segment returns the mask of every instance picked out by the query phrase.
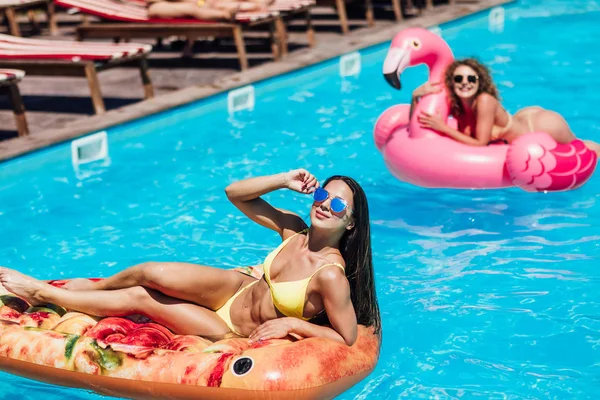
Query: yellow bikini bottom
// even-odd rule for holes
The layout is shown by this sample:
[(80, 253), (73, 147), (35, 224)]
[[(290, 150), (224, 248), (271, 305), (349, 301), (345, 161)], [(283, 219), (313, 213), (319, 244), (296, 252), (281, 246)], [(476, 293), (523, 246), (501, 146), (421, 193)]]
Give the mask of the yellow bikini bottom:
[(203, 7), (206, 3), (206, 0), (197, 0), (197, 4), (199, 7)]
[(240, 336), (243, 336), (235, 327), (231, 321), (230, 310), (232, 304), (237, 297), (248, 288), (256, 283), (260, 280), (257, 280), (252, 282), (245, 286), (233, 295), (222, 307), (215, 311), (218, 316), (225, 322), (232, 332)]

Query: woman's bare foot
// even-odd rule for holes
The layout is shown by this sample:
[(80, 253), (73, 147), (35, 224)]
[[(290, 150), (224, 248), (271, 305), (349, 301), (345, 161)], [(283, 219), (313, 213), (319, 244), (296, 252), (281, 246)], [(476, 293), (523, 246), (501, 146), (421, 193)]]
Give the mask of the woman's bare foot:
[(211, 7), (204, 7), (198, 8), (192, 17), (202, 20), (233, 20), (236, 14), (239, 10), (239, 7), (222, 7), (220, 6), (215, 8)]
[(8, 291), (23, 299), (32, 305), (37, 305), (44, 302), (40, 295), (40, 291), (44, 288), (45, 283), (36, 279), (27, 276), (17, 271), (2, 267), (0, 267), (0, 282), (4, 287)]
[(241, 10), (238, 8), (234, 8), (236, 9), (226, 10), (218, 10), (222, 13), (222, 17), (221, 18), (227, 21), (231, 21), (235, 20), (236, 14)]
[(262, 3), (258, 3), (247, 1), (240, 1), (218, 0), (207, 0), (207, 4), (210, 9), (218, 10), (231, 13), (232, 18), (238, 12), (246, 12), (263, 11), (267, 11), (268, 7)]
[(63, 289), (72, 290), (93, 290), (97, 289), (96, 284), (95, 282), (88, 279), (82, 278), (75, 278), (77, 279), (72, 279), (64, 285), (62, 287)]
[(243, 11), (240, 6), (240, 3), (236, 2), (219, 1), (209, 0), (206, 7), (202, 12), (206, 14), (206, 18), (214, 19), (218, 19), (233, 20), (237, 12)]

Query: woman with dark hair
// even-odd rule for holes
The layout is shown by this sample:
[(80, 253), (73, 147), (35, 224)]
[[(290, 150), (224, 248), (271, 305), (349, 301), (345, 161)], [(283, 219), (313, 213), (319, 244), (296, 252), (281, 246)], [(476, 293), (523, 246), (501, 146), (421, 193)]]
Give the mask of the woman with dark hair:
[[(576, 139), (568, 124), (560, 114), (537, 106), (527, 107), (519, 110), (513, 117), (502, 107), (497, 89), (493, 82), (490, 72), (482, 63), (472, 58), (453, 61), (446, 70), (444, 83), (449, 94), (449, 99), (451, 107), (451, 115), (458, 121), (458, 130), (449, 127), (440, 117), (426, 113), (419, 115), (418, 120), (422, 126), (442, 133), (464, 144), (476, 146), (485, 146), (491, 143), (498, 142), (510, 143), (520, 136), (532, 132), (546, 132), (559, 143), (568, 143)], [(441, 82), (423, 84), (413, 92), (413, 105), (423, 96), (441, 91)], [(591, 141), (585, 141), (586, 146), (600, 155), (600, 145)]]
[[(183, 263), (146, 263), (131, 267), (102, 281), (75, 280), (64, 290), (6, 268), (0, 268), (0, 283), (9, 291), (33, 304), (52, 303), (74, 310), (101, 317), (141, 314), (169, 328), (176, 333), (218, 337), (231, 333), (257, 340), (279, 338), (292, 334), (302, 337), (324, 337), (350, 345), (356, 341), (358, 324), (375, 327), (375, 332), (380, 333), (380, 317), (376, 294), (371, 250), (369, 214), (365, 193), (356, 181), (348, 177), (334, 176), (326, 180), (322, 188), (316, 178), (303, 168), (284, 173), (248, 179), (234, 183), (226, 188), (227, 196), (233, 204), (252, 220), (278, 233), (284, 242), (263, 261), (264, 275), (260, 280), (235, 271)], [(313, 195), (314, 199), (310, 214), (311, 227), (307, 228), (303, 220), (292, 212), (275, 208), (259, 196), (282, 188)], [(329, 327), (312, 322), (327, 319)]]

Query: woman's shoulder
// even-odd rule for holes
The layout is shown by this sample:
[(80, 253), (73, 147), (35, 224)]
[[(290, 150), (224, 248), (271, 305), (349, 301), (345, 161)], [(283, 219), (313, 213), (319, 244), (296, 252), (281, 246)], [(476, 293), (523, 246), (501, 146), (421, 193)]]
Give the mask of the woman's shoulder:
[(343, 293), (343, 288), (349, 285), (348, 279), (345, 274), (345, 264), (343, 259), (340, 255), (339, 259), (334, 260), (329, 259), (322, 264), (317, 271), (314, 278), (318, 285), (316, 288), (320, 293), (329, 292)]
[(332, 265), (336, 266), (340, 266), (345, 269), (346, 264), (344, 259), (341, 254), (330, 254), (324, 259), (322, 264), (321, 267), (329, 266)]
[(497, 98), (485, 92), (481, 92), (483, 93), (478, 94), (476, 100), (477, 105), (482, 106), (492, 106), (498, 105), (500, 104)]
[(330, 254), (320, 262), (318, 266), (317, 273), (321, 279), (329, 279), (336, 280), (343, 276), (345, 278), (345, 261), (340, 254)]

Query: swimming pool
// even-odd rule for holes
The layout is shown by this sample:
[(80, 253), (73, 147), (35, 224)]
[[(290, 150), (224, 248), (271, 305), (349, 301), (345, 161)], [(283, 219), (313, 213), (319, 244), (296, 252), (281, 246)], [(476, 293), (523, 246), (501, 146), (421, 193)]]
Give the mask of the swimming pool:
[[(110, 162), (82, 170), (78, 177), (72, 169), (70, 147), (61, 146), (0, 165), (0, 225), (2, 229), (1, 263), (41, 278), (109, 275), (130, 265), (149, 260), (175, 260), (227, 267), (257, 263), (278, 243), (277, 237), (247, 220), (227, 201), (223, 189), (232, 180), (304, 166), (322, 179), (336, 172), (351, 175), (363, 185), (369, 198), (378, 293), (382, 314), (384, 341), (380, 361), (374, 373), (339, 399), (397, 398), (404, 394), (410, 398), (591, 398), (597, 393), (600, 338), (600, 295), (596, 287), (600, 249), (599, 174), (578, 191), (545, 195), (524, 193), (518, 189), (482, 191), (427, 190), (404, 184), (391, 177), (373, 143), (371, 133), (376, 117), (390, 105), (408, 101), (411, 89), (424, 80), (425, 69), (408, 70), (403, 76), (404, 91), (395, 92), (382, 80), (381, 65), (387, 45), (363, 51), (360, 76), (340, 78), (338, 62), (331, 62), (257, 85), (255, 110), (228, 115), (225, 95), (109, 130)], [(534, 103), (562, 112), (580, 138), (599, 139), (600, 119), (597, 115), (599, 52), (589, 51), (599, 33), (600, 1), (524, 0), (506, 10), (504, 25), (490, 28), (487, 12), (442, 27), (442, 33), (458, 57), (476, 55), (491, 66), (509, 112)], [(0, 392), (4, 398), (101, 398), (91, 393), (52, 386), (0, 373)], [(307, 217), (311, 199), (287, 192), (275, 192), (268, 199)]]

